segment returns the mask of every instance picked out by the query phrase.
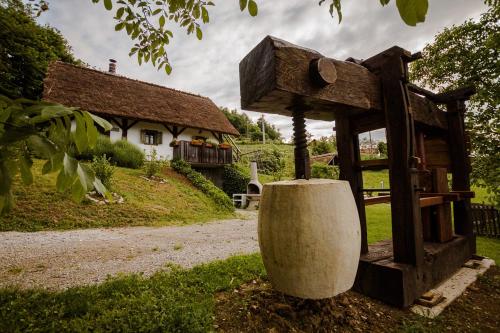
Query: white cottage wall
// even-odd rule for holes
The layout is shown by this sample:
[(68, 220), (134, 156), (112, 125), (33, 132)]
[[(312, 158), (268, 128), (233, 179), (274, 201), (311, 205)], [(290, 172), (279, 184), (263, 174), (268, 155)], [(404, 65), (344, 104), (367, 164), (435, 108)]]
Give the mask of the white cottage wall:
[(183, 141), (191, 141), (193, 137), (198, 136), (206, 137), (209, 140), (216, 142), (218, 142), (217, 138), (210, 132), (212, 131), (203, 130), (192, 128), (188, 128), (182, 132), (177, 139)]
[[(143, 121), (140, 121), (129, 129), (127, 133), (127, 140), (136, 145), (145, 152), (146, 156), (148, 156), (155, 150), (160, 158), (171, 160), (173, 157), (173, 148), (169, 146), (174, 136), (161, 124)], [(210, 131), (191, 128), (187, 128), (178, 136), (177, 140), (187, 141), (191, 141), (194, 136), (202, 136), (213, 142), (218, 142), (217, 138)], [(154, 130), (162, 132), (162, 144), (158, 145), (146, 145), (141, 143), (141, 130)], [(110, 131), (110, 140), (114, 142), (122, 139), (122, 131), (113, 121), (113, 130)]]
[[(172, 134), (161, 124), (140, 121), (129, 129), (127, 133), (127, 140), (132, 143), (136, 145), (145, 152), (146, 156), (150, 156), (154, 149), (157, 153), (159, 158), (171, 160), (173, 156), (173, 148), (169, 146), (173, 138)], [(156, 145), (147, 145), (141, 143), (141, 130), (154, 130), (162, 132), (162, 144)]]

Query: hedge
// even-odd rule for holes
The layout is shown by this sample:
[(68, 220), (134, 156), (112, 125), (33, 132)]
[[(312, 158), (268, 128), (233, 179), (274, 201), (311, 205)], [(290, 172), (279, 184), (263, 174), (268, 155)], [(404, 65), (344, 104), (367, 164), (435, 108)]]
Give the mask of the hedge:
[(250, 180), (250, 177), (239, 170), (236, 166), (232, 165), (224, 166), (223, 177), (223, 190), (230, 198), (234, 194), (242, 193), (246, 193), (246, 187)]
[(209, 180), (200, 173), (192, 169), (190, 165), (186, 162), (180, 159), (176, 159), (171, 162), (171, 166), (174, 170), (183, 175), (187, 177), (195, 187), (199, 189), (206, 194), (221, 208), (228, 211), (234, 211), (234, 206), (232, 201), (227, 194), (216, 186)]

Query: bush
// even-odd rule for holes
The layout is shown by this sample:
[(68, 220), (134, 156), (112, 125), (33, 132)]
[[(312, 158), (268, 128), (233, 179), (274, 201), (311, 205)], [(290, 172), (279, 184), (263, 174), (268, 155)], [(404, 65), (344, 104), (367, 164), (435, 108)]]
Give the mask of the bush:
[(143, 151), (133, 144), (125, 140), (120, 140), (113, 143), (114, 153), (112, 160), (119, 166), (135, 169), (138, 169), (142, 167), (145, 159), (145, 155)]
[(99, 178), (103, 184), (109, 191), (112, 187), (112, 183), (113, 175), (115, 171), (115, 167), (111, 165), (106, 155), (105, 154), (101, 156), (94, 156), (91, 166), (97, 178)]
[(339, 177), (339, 171), (338, 167), (325, 164), (321, 163), (314, 163), (311, 167), (311, 177), (314, 178), (336, 179), (340, 178)]
[(259, 171), (265, 174), (272, 175), (280, 173), (284, 170), (285, 166), (285, 162), (283, 154), (278, 149), (274, 148), (271, 150), (263, 150), (259, 153), (257, 161)]
[(145, 161), (144, 165), (144, 169), (147, 177), (151, 178), (160, 172), (166, 165), (166, 161), (158, 158), (156, 150), (155, 151), (154, 149), (149, 158), (149, 160)]
[(176, 159), (171, 162), (171, 167), (177, 172), (182, 174), (188, 178), (195, 187), (199, 189), (206, 194), (221, 208), (228, 211), (234, 211), (234, 206), (231, 200), (226, 193), (214, 185), (211, 181), (207, 179), (200, 173), (192, 169), (190, 165), (186, 162), (182, 160)]
[(335, 148), (333, 144), (326, 139), (322, 138), (320, 140), (316, 140), (312, 141), (309, 147), (311, 150), (312, 155), (321, 155), (333, 152)]
[(223, 177), (223, 191), (230, 197), (236, 193), (246, 193), (246, 187), (250, 180), (250, 177), (242, 172), (234, 165), (224, 166)]
[(143, 166), (145, 157), (144, 153), (135, 145), (125, 140), (120, 140), (115, 142), (111, 142), (109, 137), (103, 135), (99, 135), (95, 147), (75, 156), (79, 159), (88, 160), (92, 160), (96, 157), (106, 156), (112, 164), (122, 167), (137, 169)]

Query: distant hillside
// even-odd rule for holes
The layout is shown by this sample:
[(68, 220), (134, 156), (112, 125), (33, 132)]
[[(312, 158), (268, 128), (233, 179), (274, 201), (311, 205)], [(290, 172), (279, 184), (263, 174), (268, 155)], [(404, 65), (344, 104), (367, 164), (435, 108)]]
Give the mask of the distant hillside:
[[(0, 231), (16, 230), (21, 231), (30, 231), (60, 229), (129, 226), (152, 226), (175, 225), (203, 222), (216, 219), (233, 217), (232, 213), (221, 213), (213, 201), (200, 191), (192, 186), (186, 178), (167, 168), (162, 176), (167, 180), (165, 184), (149, 181), (140, 177), (144, 171), (122, 168), (117, 168), (115, 174), (115, 190), (125, 198), (125, 204), (96, 205), (90, 202), (83, 202), (79, 204), (72, 201), (69, 196), (58, 192), (55, 188), (55, 175), (36, 176), (34, 185), (28, 186), (23, 186), (17, 183), (15, 187), (15, 194), (16, 205), (11, 213), (0, 218)], [(35, 161), (34, 172), (40, 175), (41, 167), (41, 161)]]

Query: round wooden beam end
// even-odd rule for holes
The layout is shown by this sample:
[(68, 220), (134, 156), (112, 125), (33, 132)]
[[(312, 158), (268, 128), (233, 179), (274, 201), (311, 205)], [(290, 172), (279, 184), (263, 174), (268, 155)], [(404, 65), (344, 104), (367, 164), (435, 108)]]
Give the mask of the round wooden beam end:
[(310, 74), (313, 81), (320, 86), (324, 86), (335, 83), (337, 77), (337, 73), (336, 68), (334, 64), (331, 59), (325, 58), (318, 58), (320, 59), (315, 59), (311, 61), (310, 66)]

